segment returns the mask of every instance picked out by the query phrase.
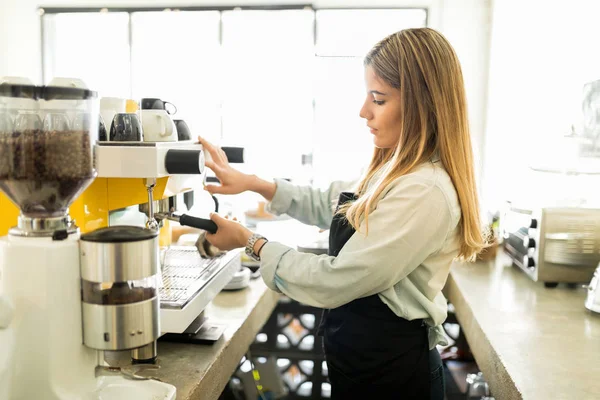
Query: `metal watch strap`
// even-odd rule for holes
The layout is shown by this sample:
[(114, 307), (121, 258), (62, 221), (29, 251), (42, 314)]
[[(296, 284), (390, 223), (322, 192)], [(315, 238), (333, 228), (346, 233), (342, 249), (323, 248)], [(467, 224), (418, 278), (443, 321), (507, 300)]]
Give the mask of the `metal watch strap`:
[(251, 258), (257, 261), (260, 261), (260, 257), (254, 253), (254, 246), (257, 241), (261, 239), (268, 240), (263, 236), (259, 234), (255, 233), (249, 238), (249, 239), (246, 245), (245, 250), (246, 255), (247, 255)]

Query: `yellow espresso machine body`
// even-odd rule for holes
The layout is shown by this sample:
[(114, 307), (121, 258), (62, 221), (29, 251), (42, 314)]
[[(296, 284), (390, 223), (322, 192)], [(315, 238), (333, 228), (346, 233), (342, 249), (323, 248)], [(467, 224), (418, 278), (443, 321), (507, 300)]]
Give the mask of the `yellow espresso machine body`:
[[(144, 179), (138, 178), (97, 178), (73, 203), (69, 209), (69, 214), (83, 233), (109, 225), (109, 215), (111, 211), (117, 210), (127, 207), (147, 203), (148, 195)], [(5, 195), (0, 194), (0, 208), (2, 215), (0, 219), (0, 237), (8, 234), (9, 229), (17, 225), (19, 210)], [(158, 178), (153, 193), (153, 199), (158, 200), (178, 194), (166, 190), (169, 177)], [(186, 188), (183, 192), (193, 189)]]
[[(159, 143), (152, 147), (106, 146), (96, 146), (96, 160), (99, 176), (73, 203), (69, 209), (70, 216), (83, 233), (109, 225), (110, 212), (128, 207), (148, 203), (148, 192), (147, 181), (149, 177), (156, 180), (152, 193), (154, 200), (159, 200), (197, 189), (202, 185), (204, 174), (204, 160), (200, 145), (183, 142), (175, 143)], [(168, 158), (167, 152), (172, 149), (179, 151), (178, 157), (190, 151), (195, 160), (192, 166), (199, 170), (197, 175), (173, 175), (165, 171), (165, 159)], [(19, 210), (7, 197), (0, 193), (0, 236), (6, 235), (11, 228), (17, 225)]]
[(0, 193), (0, 237), (7, 235), (9, 229), (12, 227), (17, 225), (17, 218), (19, 214), (19, 210), (17, 206), (10, 201), (3, 193)]

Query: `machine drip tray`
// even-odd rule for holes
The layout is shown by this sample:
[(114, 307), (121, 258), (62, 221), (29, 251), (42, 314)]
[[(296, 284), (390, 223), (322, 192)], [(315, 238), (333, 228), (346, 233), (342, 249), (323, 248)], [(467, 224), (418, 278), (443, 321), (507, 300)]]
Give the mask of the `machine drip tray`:
[(235, 273), (241, 266), (241, 250), (237, 249), (215, 258), (207, 259), (201, 257), (195, 246), (173, 246), (164, 251), (162, 266), (162, 285), (160, 289), (161, 323), (161, 330), (163, 334), (174, 333), (181, 334), (187, 337), (200, 335), (203, 331), (215, 331), (204, 326), (207, 322), (202, 321), (203, 315), (201, 314), (210, 301), (230, 282)]
[(182, 334), (174, 333), (168, 333), (160, 338), (161, 341), (170, 342), (192, 343), (203, 344), (211, 344), (217, 341), (222, 335), (226, 327), (225, 325), (208, 323), (203, 311)]
[(223, 266), (221, 262), (221, 257), (210, 259), (202, 259), (195, 246), (173, 246), (165, 250), (163, 257), (162, 270), (162, 277), (163, 281), (160, 290), (161, 308), (181, 309), (216, 275)]

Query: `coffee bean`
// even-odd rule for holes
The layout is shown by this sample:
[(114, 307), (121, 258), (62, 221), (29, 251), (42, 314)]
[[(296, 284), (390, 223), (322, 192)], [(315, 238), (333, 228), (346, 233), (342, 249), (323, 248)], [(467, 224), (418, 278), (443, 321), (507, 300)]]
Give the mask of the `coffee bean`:
[(121, 305), (135, 303), (152, 299), (158, 295), (156, 287), (145, 287), (137, 286), (132, 282), (113, 282), (110, 288), (103, 288), (104, 284), (101, 285), (96, 283), (85, 281), (82, 281), (82, 300), (86, 303), (102, 305)]
[(61, 216), (68, 206), (94, 178), (94, 168), (89, 131), (51, 131), (29, 130), (21, 132), (12, 132), (8, 134), (0, 134), (0, 187), (21, 209), (24, 214), (30, 216)]

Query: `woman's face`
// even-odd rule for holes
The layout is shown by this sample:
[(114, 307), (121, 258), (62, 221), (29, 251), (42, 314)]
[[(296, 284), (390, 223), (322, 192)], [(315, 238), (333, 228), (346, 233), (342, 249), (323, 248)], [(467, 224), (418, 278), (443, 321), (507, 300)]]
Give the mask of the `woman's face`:
[(365, 67), (365, 79), (367, 95), (363, 105), (360, 111), (360, 117), (366, 119), (366, 123), (374, 137), (374, 145), (379, 148), (391, 148), (395, 147), (399, 139), (401, 131), (400, 90), (390, 86), (377, 76), (371, 66)]

